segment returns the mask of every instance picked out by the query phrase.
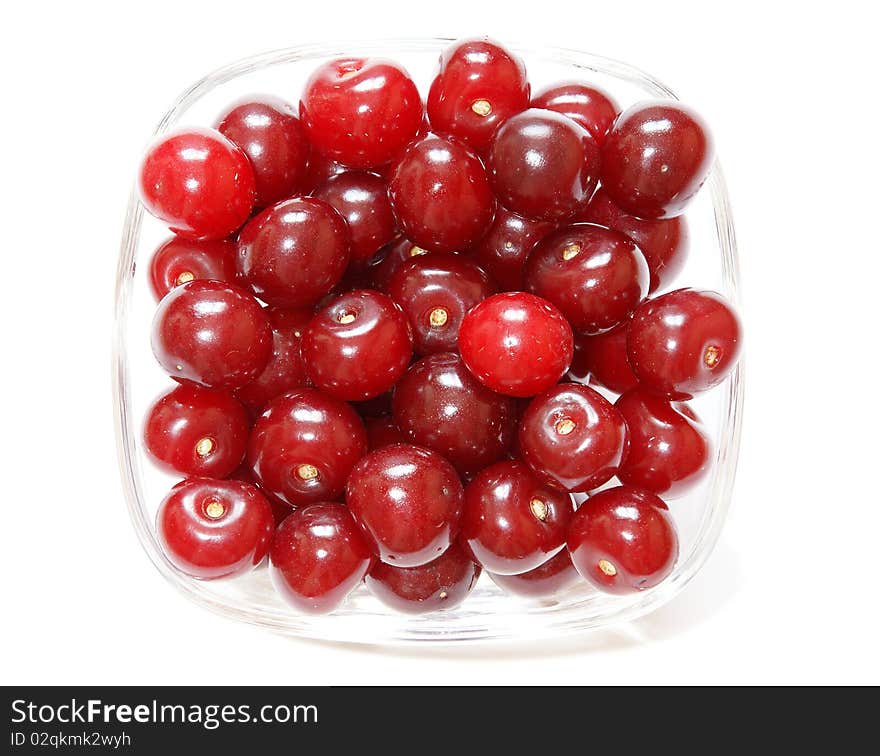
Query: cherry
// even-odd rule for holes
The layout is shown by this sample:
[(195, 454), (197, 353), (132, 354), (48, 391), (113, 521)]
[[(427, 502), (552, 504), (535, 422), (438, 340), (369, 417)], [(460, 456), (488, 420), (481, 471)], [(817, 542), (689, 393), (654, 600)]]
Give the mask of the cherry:
[(277, 97), (266, 95), (252, 95), (236, 102), (221, 115), (218, 121), (217, 130), (243, 150), (249, 159), (254, 173), (256, 194), (255, 207), (261, 208), (289, 197), (305, 186), (310, 147), (293, 105)]
[(377, 417), (368, 417), (364, 420), (368, 437), (368, 447), (370, 451), (392, 445), (407, 442), (407, 438), (397, 426), (394, 421), (390, 416), (381, 416)]
[(268, 318), (254, 298), (238, 287), (215, 281), (192, 281), (175, 288), (161, 300), (154, 316), (152, 328), (152, 349), (161, 366), (175, 379), (186, 380), (212, 387), (232, 389), (239, 388), (253, 379), (264, 369), (270, 358), (272, 350), (272, 333)]
[(574, 355), (568, 376), (580, 383), (594, 382), (616, 393), (620, 394), (636, 386), (638, 381), (628, 362), (626, 342), (627, 341), (628, 320), (610, 330), (596, 336), (577, 336), (574, 342)]
[(309, 194), (325, 183), (331, 178), (348, 170), (346, 167), (326, 157), (315, 150), (311, 150), (307, 164), (307, 168), (301, 193), (304, 194)]
[(193, 239), (216, 240), (228, 237), (246, 221), (254, 205), (255, 187), (254, 172), (244, 152), (220, 133), (209, 129), (191, 128), (166, 134), (151, 145), (140, 168), (139, 185), (141, 200), (149, 212), (170, 226), (176, 233)]
[(590, 336), (608, 330), (628, 317), (648, 293), (649, 271), (643, 255), (633, 241), (619, 232), (591, 224), (576, 224), (561, 228), (540, 240), (529, 254), (526, 264), (525, 277), (529, 290), (555, 304), (576, 331)]
[(518, 397), (533, 396), (553, 386), (567, 371), (572, 358), (573, 340), (570, 326), (557, 308), (545, 300), (528, 293), (517, 292), (494, 295), (481, 302), (464, 317), (459, 333), (459, 345), (462, 358), (468, 368), (482, 383), (495, 392)]
[(550, 559), (534, 569), (515, 575), (500, 575), (489, 573), (490, 578), (502, 589), (512, 594), (527, 597), (550, 597), (557, 594), (570, 587), (579, 581), (580, 577), (575, 569), (567, 550), (563, 549)]
[(394, 389), (393, 415), (397, 425), (410, 442), (430, 449), (442, 455), (461, 472), (475, 471), (504, 457), (511, 445), (516, 432), (516, 414), (513, 400), (490, 391), (472, 376), (458, 355), (451, 353), (439, 353), (424, 358), (412, 365)]
[(736, 365), (741, 345), (741, 326), (737, 314), (721, 296), (715, 292), (680, 289), (644, 302), (635, 312), (628, 329), (627, 348), (629, 362), (640, 383), (646, 388), (673, 399), (687, 399), (720, 383)]
[(234, 283), (236, 278), (235, 255), (236, 247), (230, 240), (197, 241), (178, 236), (174, 236), (156, 249), (150, 261), (150, 285), (157, 299), (161, 298), (175, 287), (193, 280), (215, 280)]
[(249, 442), (248, 461), (261, 488), (289, 504), (297, 506), (333, 499), (343, 492), (348, 475), (355, 464), (365, 453), (367, 446), (366, 430), (356, 412), (348, 405), (312, 389), (297, 389), (273, 400), (254, 425)]
[(349, 262), (350, 237), (345, 221), (329, 204), (315, 198), (295, 198), (271, 206), (250, 220), (239, 235), (237, 263), (239, 274), (259, 298), (276, 307), (304, 307), (314, 305), (341, 280)]
[(412, 356), (412, 339), (406, 317), (397, 305), (384, 294), (369, 290), (356, 290), (338, 297), (318, 312), (304, 333), (302, 345), (302, 353), (308, 375), (315, 385), (332, 396), (349, 401), (366, 400), (380, 395), (389, 390), (405, 372)]
[(597, 88), (578, 82), (562, 82), (546, 88), (532, 98), (531, 107), (554, 111), (570, 118), (590, 132), (597, 144), (601, 146), (619, 111), (618, 107), (610, 95)]
[(569, 496), (542, 483), (523, 462), (516, 461), (503, 461), (483, 469), (465, 489), (465, 504), (460, 537), (467, 545), (477, 562), (490, 572), (497, 574), (518, 574), (536, 568), (564, 548), (568, 523), (573, 512), (573, 505)]
[(404, 237), (400, 237), (379, 251), (370, 265), (371, 282), (374, 288), (387, 293), (387, 286), (396, 270), (405, 262), (416, 256), (427, 254), (427, 250), (419, 247)]
[(389, 185), (389, 197), (398, 222), (406, 237), (427, 250), (448, 252), (465, 250), (477, 241), (488, 229), (493, 219), (495, 202), (484, 167), (479, 158), (460, 142), (434, 135), (429, 135), (409, 146), (392, 170)]
[(485, 38), (458, 41), (445, 50), (440, 57), (439, 71), (430, 88), (427, 103), (428, 116), (434, 132), (461, 138), (473, 149), (480, 152), (487, 149), (497, 126), (510, 116), (528, 108), (530, 89), (523, 60), (493, 41)]
[(655, 494), (628, 486), (621, 486), (601, 491), (584, 502), (574, 515), (569, 528), (568, 549), (573, 563), (581, 576), (601, 590), (611, 593), (625, 594), (648, 589), (658, 584), (671, 572), (679, 553), (677, 534), (665, 503)]
[(402, 444), (382, 448), (369, 453), (351, 470), (346, 489), (346, 501), (355, 519), (368, 535), (382, 561), (400, 567), (418, 567), (435, 559), (448, 548), (457, 535), (463, 504), (463, 489), (455, 470), (442, 456), (423, 448)]
[(481, 301), (495, 292), (495, 287), (481, 268), (467, 258), (449, 253), (429, 253), (412, 257), (399, 266), (388, 282), (386, 291), (398, 304), (407, 316), (414, 335), (414, 350), (423, 355), (432, 353), (458, 350), (458, 332), (465, 314)]
[(268, 500), (253, 486), (239, 481), (191, 478), (175, 485), (159, 506), (156, 524), (157, 537), (168, 560), (181, 571), (199, 579), (212, 579), (245, 573), (261, 563), (268, 551), (274, 527), (273, 515)]
[(416, 86), (406, 71), (394, 62), (376, 58), (340, 58), (321, 65), (307, 81), (300, 105), (300, 114), (311, 143), (327, 157), (350, 167), (365, 168), (380, 166), (388, 162), (417, 134), (423, 119), (423, 106)]
[(697, 114), (679, 103), (650, 101), (636, 104), (618, 117), (602, 148), (601, 182), (611, 200), (626, 212), (641, 218), (669, 218), (680, 215), (706, 179), (714, 159), (714, 146), (706, 126)]
[(253, 472), (246, 462), (241, 465), (227, 477), (227, 480), (234, 480), (249, 484), (257, 488), (265, 497), (269, 503), (272, 511), (275, 528), (288, 516), (294, 511), (294, 507), (261, 489), (253, 474)]
[(570, 218), (585, 207), (596, 187), (600, 166), (600, 150), (587, 130), (567, 117), (551, 111), (532, 108), (513, 116), (501, 125), (496, 132), (488, 156), (487, 164), (491, 182), (497, 196), (504, 206), (521, 215), (539, 220), (562, 221)]
[(625, 420), (628, 430), (629, 448), (616, 476), (622, 483), (651, 491), (667, 499), (683, 495), (699, 483), (709, 471), (711, 448), (711, 441), (699, 419), (687, 405), (672, 402), (636, 387), (619, 397), (615, 405)]
[(482, 569), (470, 559), (466, 550), (455, 541), (440, 557), (424, 565), (413, 567), (396, 567), (377, 560), (365, 578), (366, 587), (383, 603), (399, 611), (409, 613), (421, 613), (451, 609), (461, 604), (476, 584)]
[(625, 422), (615, 407), (590, 387), (577, 384), (560, 384), (534, 399), (521, 418), (519, 430), (519, 444), (523, 459), (539, 477), (568, 491), (587, 491), (602, 485), (615, 475), (625, 452), (627, 439)]

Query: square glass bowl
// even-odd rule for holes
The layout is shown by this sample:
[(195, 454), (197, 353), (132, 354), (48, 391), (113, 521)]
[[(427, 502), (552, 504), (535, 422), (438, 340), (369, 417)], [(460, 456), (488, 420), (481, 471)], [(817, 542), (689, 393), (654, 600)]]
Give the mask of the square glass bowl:
[[(157, 541), (154, 526), (156, 507), (177, 479), (155, 470), (145, 456), (141, 439), (143, 415), (154, 398), (174, 384), (155, 362), (149, 347), (150, 324), (156, 304), (148, 283), (148, 263), (153, 250), (171, 234), (159, 221), (146, 215), (134, 191), (127, 212), (118, 266), (116, 293), (113, 389), (119, 458), (128, 510), (140, 542), (162, 576), (191, 600), (224, 616), (293, 636), (369, 644), (443, 643), (532, 640), (580, 633), (643, 616), (673, 598), (703, 565), (718, 539), (730, 502), (736, 467), (742, 414), (743, 376), (741, 364), (725, 383), (692, 402), (714, 440), (714, 465), (708, 479), (687, 497), (672, 500), (670, 508), (679, 531), (682, 552), (673, 573), (656, 588), (630, 596), (604, 595), (584, 583), (551, 600), (529, 600), (505, 594), (484, 574), (473, 592), (458, 609), (421, 615), (399, 614), (381, 604), (361, 586), (340, 609), (328, 616), (305, 615), (284, 604), (271, 585), (265, 566), (239, 578), (201, 582), (179, 572), (167, 561)], [(192, 85), (175, 101), (156, 127), (157, 136), (180, 124), (211, 126), (222, 109), (241, 95), (269, 92), (295, 103), (308, 75), (317, 65), (338, 56), (365, 55), (394, 58), (407, 68), (425, 96), (441, 51), (452, 39), (408, 39), (307, 45), (259, 55), (222, 67)], [(717, 290), (738, 306), (738, 266), (735, 239), (725, 183), (717, 161), (710, 177), (686, 213), (692, 239), (688, 263), (674, 285)], [(526, 60), (533, 91), (559, 80), (582, 80), (607, 90), (623, 109), (642, 99), (677, 98), (671, 90), (654, 78), (626, 64), (573, 50), (513, 47)]]

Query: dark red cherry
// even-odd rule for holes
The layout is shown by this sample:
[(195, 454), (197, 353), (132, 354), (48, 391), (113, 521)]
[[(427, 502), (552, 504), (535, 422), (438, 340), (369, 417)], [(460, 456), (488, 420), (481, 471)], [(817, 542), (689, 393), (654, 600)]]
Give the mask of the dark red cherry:
[(455, 541), (440, 557), (426, 564), (414, 567), (396, 567), (377, 560), (366, 576), (365, 582), (369, 590), (383, 603), (399, 611), (409, 613), (423, 613), (439, 610), (448, 610), (461, 604), (476, 584), (482, 569), (472, 561), (466, 551)]
[(406, 317), (393, 300), (379, 292), (368, 290), (356, 290), (336, 298), (317, 313), (303, 335), (302, 353), (309, 377), (316, 386), (332, 396), (349, 401), (361, 401), (384, 394), (396, 383), (406, 370), (412, 356), (412, 339)]
[(175, 288), (161, 300), (154, 316), (152, 328), (152, 350), (161, 366), (175, 379), (190, 381), (211, 387), (231, 389), (239, 388), (255, 378), (266, 367), (272, 352), (272, 332), (268, 318), (258, 303), (250, 294), (235, 286), (215, 281), (192, 281)]
[(271, 305), (279, 307), (305, 307), (314, 305), (341, 280), (349, 262), (350, 238), (344, 219), (327, 203), (313, 198), (294, 198), (269, 207), (249, 221), (239, 234), (237, 264), (240, 276), (259, 298)]
[(480, 159), (460, 142), (433, 135), (429, 135), (409, 146), (392, 170), (389, 185), (389, 196), (398, 222), (406, 237), (419, 246), (428, 250), (449, 252), (466, 250), (488, 230), (494, 216), (495, 202), (484, 167)]
[(394, 389), (393, 415), (397, 425), (410, 442), (430, 449), (442, 455), (461, 472), (475, 471), (504, 457), (511, 445), (516, 432), (516, 414), (513, 400), (490, 391), (472, 376), (458, 355), (451, 353), (439, 353), (424, 358), (412, 365)]
[(427, 254), (427, 250), (420, 247), (403, 237), (399, 237), (379, 251), (369, 267), (369, 271), (373, 288), (387, 293), (387, 287), (391, 278), (398, 268), (405, 262), (416, 256)]
[(423, 121), (423, 106), (416, 86), (406, 71), (394, 62), (377, 58), (340, 58), (321, 65), (307, 81), (300, 105), (300, 114), (310, 141), (320, 152), (338, 162), (354, 168), (367, 168), (380, 166), (390, 161), (417, 133)]
[(293, 105), (279, 98), (269, 95), (251, 95), (240, 100), (228, 108), (219, 118), (217, 127), (218, 131), (243, 150), (249, 159), (254, 172), (256, 192), (255, 207), (262, 208), (291, 196), (305, 187), (310, 147)]
[(550, 559), (539, 566), (522, 574), (514, 575), (498, 575), (489, 573), (490, 578), (500, 587), (509, 593), (520, 596), (539, 598), (551, 597), (558, 594), (581, 580), (571, 561), (567, 549), (563, 549)]
[(599, 178), (600, 160), (599, 148), (588, 131), (570, 119), (555, 112), (533, 108), (513, 116), (500, 126), (495, 134), (488, 156), (487, 165), (493, 189), (503, 205), (516, 213), (531, 218), (556, 222), (568, 219), (584, 208), (595, 190)]
[(241, 465), (226, 478), (229, 480), (233, 480), (249, 484), (255, 487), (265, 496), (271, 507), (274, 521), (275, 529), (288, 516), (294, 511), (294, 507), (261, 489), (248, 464), (246, 462)]
[(303, 195), (309, 194), (325, 183), (331, 178), (348, 170), (346, 167), (330, 159), (315, 150), (310, 151), (303, 187), (301, 191)]
[(374, 398), (354, 403), (355, 408), (362, 418), (372, 418), (388, 416), (391, 414), (392, 400), (392, 395), (393, 391), (389, 391)]
[(274, 527), (273, 515), (268, 500), (253, 486), (239, 481), (202, 478), (190, 478), (174, 486), (159, 506), (156, 523), (157, 536), (167, 558), (179, 570), (199, 579), (212, 579), (245, 573), (261, 563), (268, 551)]
[(388, 416), (381, 416), (377, 417), (366, 417), (364, 421), (368, 437), (368, 447), (370, 451), (395, 444), (407, 442), (407, 438), (397, 426), (392, 417)]
[(619, 232), (591, 224), (574, 224), (555, 231), (537, 243), (526, 260), (525, 279), (530, 291), (556, 305), (575, 331), (590, 336), (608, 330), (628, 317), (648, 293), (649, 273), (644, 257), (633, 241)]
[(523, 459), (539, 477), (567, 490), (584, 492), (598, 487), (615, 475), (626, 450), (626, 428), (623, 418), (611, 403), (591, 388), (578, 384), (560, 384), (534, 399), (521, 418), (519, 429), (519, 444)]
[(254, 425), (249, 442), (248, 461), (262, 489), (294, 506), (298, 506), (336, 498), (342, 492), (351, 469), (367, 450), (367, 437), (362, 421), (349, 405), (312, 389), (298, 389), (273, 400)]
[(580, 383), (594, 382), (616, 393), (620, 394), (636, 386), (638, 381), (630, 366), (627, 358), (626, 341), (629, 320), (606, 332), (593, 336), (577, 336), (574, 342), (574, 356), (568, 373), (571, 378)]
[(229, 240), (197, 241), (178, 236), (174, 236), (156, 249), (150, 261), (150, 283), (156, 298), (160, 299), (173, 288), (193, 280), (215, 280), (234, 283), (236, 278), (235, 254), (236, 250), (235, 244)]
[(150, 146), (141, 165), (139, 180), (140, 197), (147, 210), (179, 234), (193, 239), (208, 240), (224, 239), (240, 228), (252, 212), (255, 196), (255, 179), (250, 163), (242, 150), (217, 131), (200, 128), (189, 128), (164, 135)]
[(574, 515), (569, 528), (568, 549), (573, 563), (581, 576), (598, 588), (609, 593), (624, 594), (645, 590), (658, 584), (672, 571), (679, 552), (678, 537), (666, 505), (659, 497), (647, 491), (627, 486), (621, 486), (604, 490), (592, 496), (582, 504)]
[(416, 567), (434, 560), (450, 546), (458, 532), (463, 504), (463, 488), (454, 468), (440, 455), (421, 447), (399, 444), (372, 451), (357, 464), (349, 477), (346, 489), (346, 501), (354, 517), (373, 543), (374, 550), (384, 562), (400, 567)]
[(732, 370), (738, 359), (741, 343), (741, 328), (738, 315), (720, 295), (715, 292), (681, 289), (644, 302), (636, 311), (628, 328), (627, 343), (628, 358), (635, 374), (645, 388), (673, 399), (687, 399), (720, 383)]
[(532, 97), (531, 107), (554, 111), (568, 117), (586, 129), (593, 137), (597, 144), (601, 146), (619, 111), (618, 107), (610, 95), (597, 88), (578, 82), (565, 82), (551, 85)]
[(714, 160), (714, 145), (706, 125), (696, 113), (679, 103), (656, 101), (637, 103), (618, 117), (602, 148), (601, 182), (610, 199), (626, 212), (641, 218), (669, 218), (680, 215), (706, 179)]
[(518, 292), (494, 295), (481, 302), (466, 315), (459, 332), (459, 346), (461, 355), (467, 367), (482, 383), (495, 392), (518, 397), (533, 396), (553, 386), (567, 371), (572, 358), (573, 340), (570, 326), (557, 308), (545, 300), (530, 294)]
[(484, 38), (457, 41), (441, 54), (438, 72), (430, 87), (427, 103), (427, 111), (432, 128), (435, 132), (460, 138), (476, 151), (481, 152), (487, 149), (495, 130), (504, 120), (528, 107), (530, 89), (523, 60), (494, 41)]
[(325, 614), (337, 609), (361, 582), (369, 569), (373, 559), (368, 543), (345, 505), (338, 503), (322, 502), (309, 505), (289, 515), (279, 526), (275, 534), (270, 551), (269, 573), (273, 584), (280, 595), (296, 609), (312, 614)]

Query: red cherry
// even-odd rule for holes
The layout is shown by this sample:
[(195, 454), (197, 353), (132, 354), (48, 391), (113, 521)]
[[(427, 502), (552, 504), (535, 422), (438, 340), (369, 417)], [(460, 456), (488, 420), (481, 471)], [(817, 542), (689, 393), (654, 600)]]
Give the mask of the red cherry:
[(229, 240), (199, 241), (174, 236), (156, 249), (150, 261), (150, 283), (156, 298), (160, 299), (175, 287), (193, 280), (215, 280), (234, 283), (236, 278), (235, 255), (236, 251), (235, 244)]
[(518, 575), (498, 575), (489, 573), (490, 578), (501, 588), (511, 594), (527, 597), (550, 597), (560, 593), (579, 581), (580, 577), (575, 569), (567, 550), (563, 549), (550, 559), (534, 569)]
[(364, 420), (368, 437), (368, 447), (370, 451), (392, 445), (407, 442), (407, 438), (397, 426), (394, 421), (390, 416), (382, 416), (378, 417), (368, 417)]
[(301, 191), (303, 195), (309, 194), (325, 183), (331, 178), (348, 170), (346, 167), (326, 157), (316, 150), (311, 150), (308, 160), (306, 173)]
[(588, 131), (600, 147), (603, 143), (619, 112), (618, 107), (610, 95), (594, 87), (577, 82), (565, 82), (552, 85), (544, 89), (532, 98), (531, 107), (554, 111), (570, 118)]
[(553, 386), (566, 372), (572, 359), (573, 339), (569, 324), (555, 306), (536, 296), (522, 292), (493, 295), (482, 302), (465, 315), (459, 333), (459, 344), (461, 355), (468, 369), (485, 385), (495, 392), (518, 397), (533, 396)]
[(253, 170), (244, 152), (220, 133), (209, 129), (191, 128), (166, 134), (151, 145), (141, 165), (139, 184), (141, 200), (148, 211), (167, 224), (174, 232), (193, 239), (217, 240), (227, 238), (246, 221), (253, 207), (255, 195), (255, 182)]
[(405, 262), (416, 256), (427, 254), (427, 250), (420, 247), (403, 237), (399, 237), (378, 252), (370, 266), (370, 272), (373, 288), (387, 293), (387, 286), (396, 270)]
[(638, 381), (629, 364), (627, 357), (626, 343), (629, 319), (607, 332), (593, 336), (577, 336), (574, 342), (574, 355), (568, 376), (579, 383), (594, 382), (616, 393), (620, 394), (636, 386)]
[(600, 491), (583, 503), (574, 515), (569, 528), (568, 547), (572, 561), (580, 574), (597, 588), (610, 593), (625, 594), (648, 589), (658, 584), (672, 571), (679, 552), (678, 538), (666, 505), (656, 494), (627, 486), (621, 486)]
[(268, 318), (254, 298), (238, 287), (215, 281), (191, 281), (172, 290), (160, 301), (152, 324), (152, 349), (161, 366), (174, 378), (213, 387), (235, 389), (254, 379), (266, 366), (272, 353), (272, 333)]
[(169, 561), (181, 571), (199, 579), (213, 579), (247, 572), (262, 562), (270, 546), (274, 525), (272, 511), (268, 501), (254, 486), (234, 480), (219, 480), (204, 478), (190, 478), (174, 486), (159, 506), (156, 523), (157, 537)]
[(257, 488), (265, 497), (269, 503), (272, 510), (274, 524), (276, 529), (281, 522), (294, 511), (294, 507), (261, 489), (253, 474), (253, 472), (246, 462), (241, 465), (227, 477), (227, 480), (233, 480), (249, 484)]

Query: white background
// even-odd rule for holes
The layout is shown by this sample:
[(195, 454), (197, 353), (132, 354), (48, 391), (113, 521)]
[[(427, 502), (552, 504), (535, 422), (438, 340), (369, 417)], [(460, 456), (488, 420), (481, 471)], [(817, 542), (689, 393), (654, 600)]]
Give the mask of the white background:
[[(876, 26), (862, 2), (809, 3), (587, 2), (484, 3), (468, 2), (172, 2), (17, 4), (4, 12), (0, 98), (0, 287), (2, 376), (0, 526), (3, 619), (0, 623), (0, 683), (167, 683), (338, 684), (378, 683), (880, 683), (878, 596), (880, 557), (880, 415), (877, 398), (880, 162)], [(655, 74), (701, 111), (713, 126), (733, 201), (744, 273), (748, 366), (745, 429), (733, 510), (720, 544), (703, 571), (674, 602), (633, 625), (563, 643), (456, 650), (387, 651), (289, 640), (220, 619), (188, 603), (163, 582), (136, 542), (123, 503), (116, 463), (110, 400), (110, 346), (113, 276), (125, 202), (141, 151), (158, 117), (182, 88), (216, 66), (253, 53), (315, 40), (421, 35), (463, 36), (486, 33), (503, 40), (576, 47), (630, 62)]]

